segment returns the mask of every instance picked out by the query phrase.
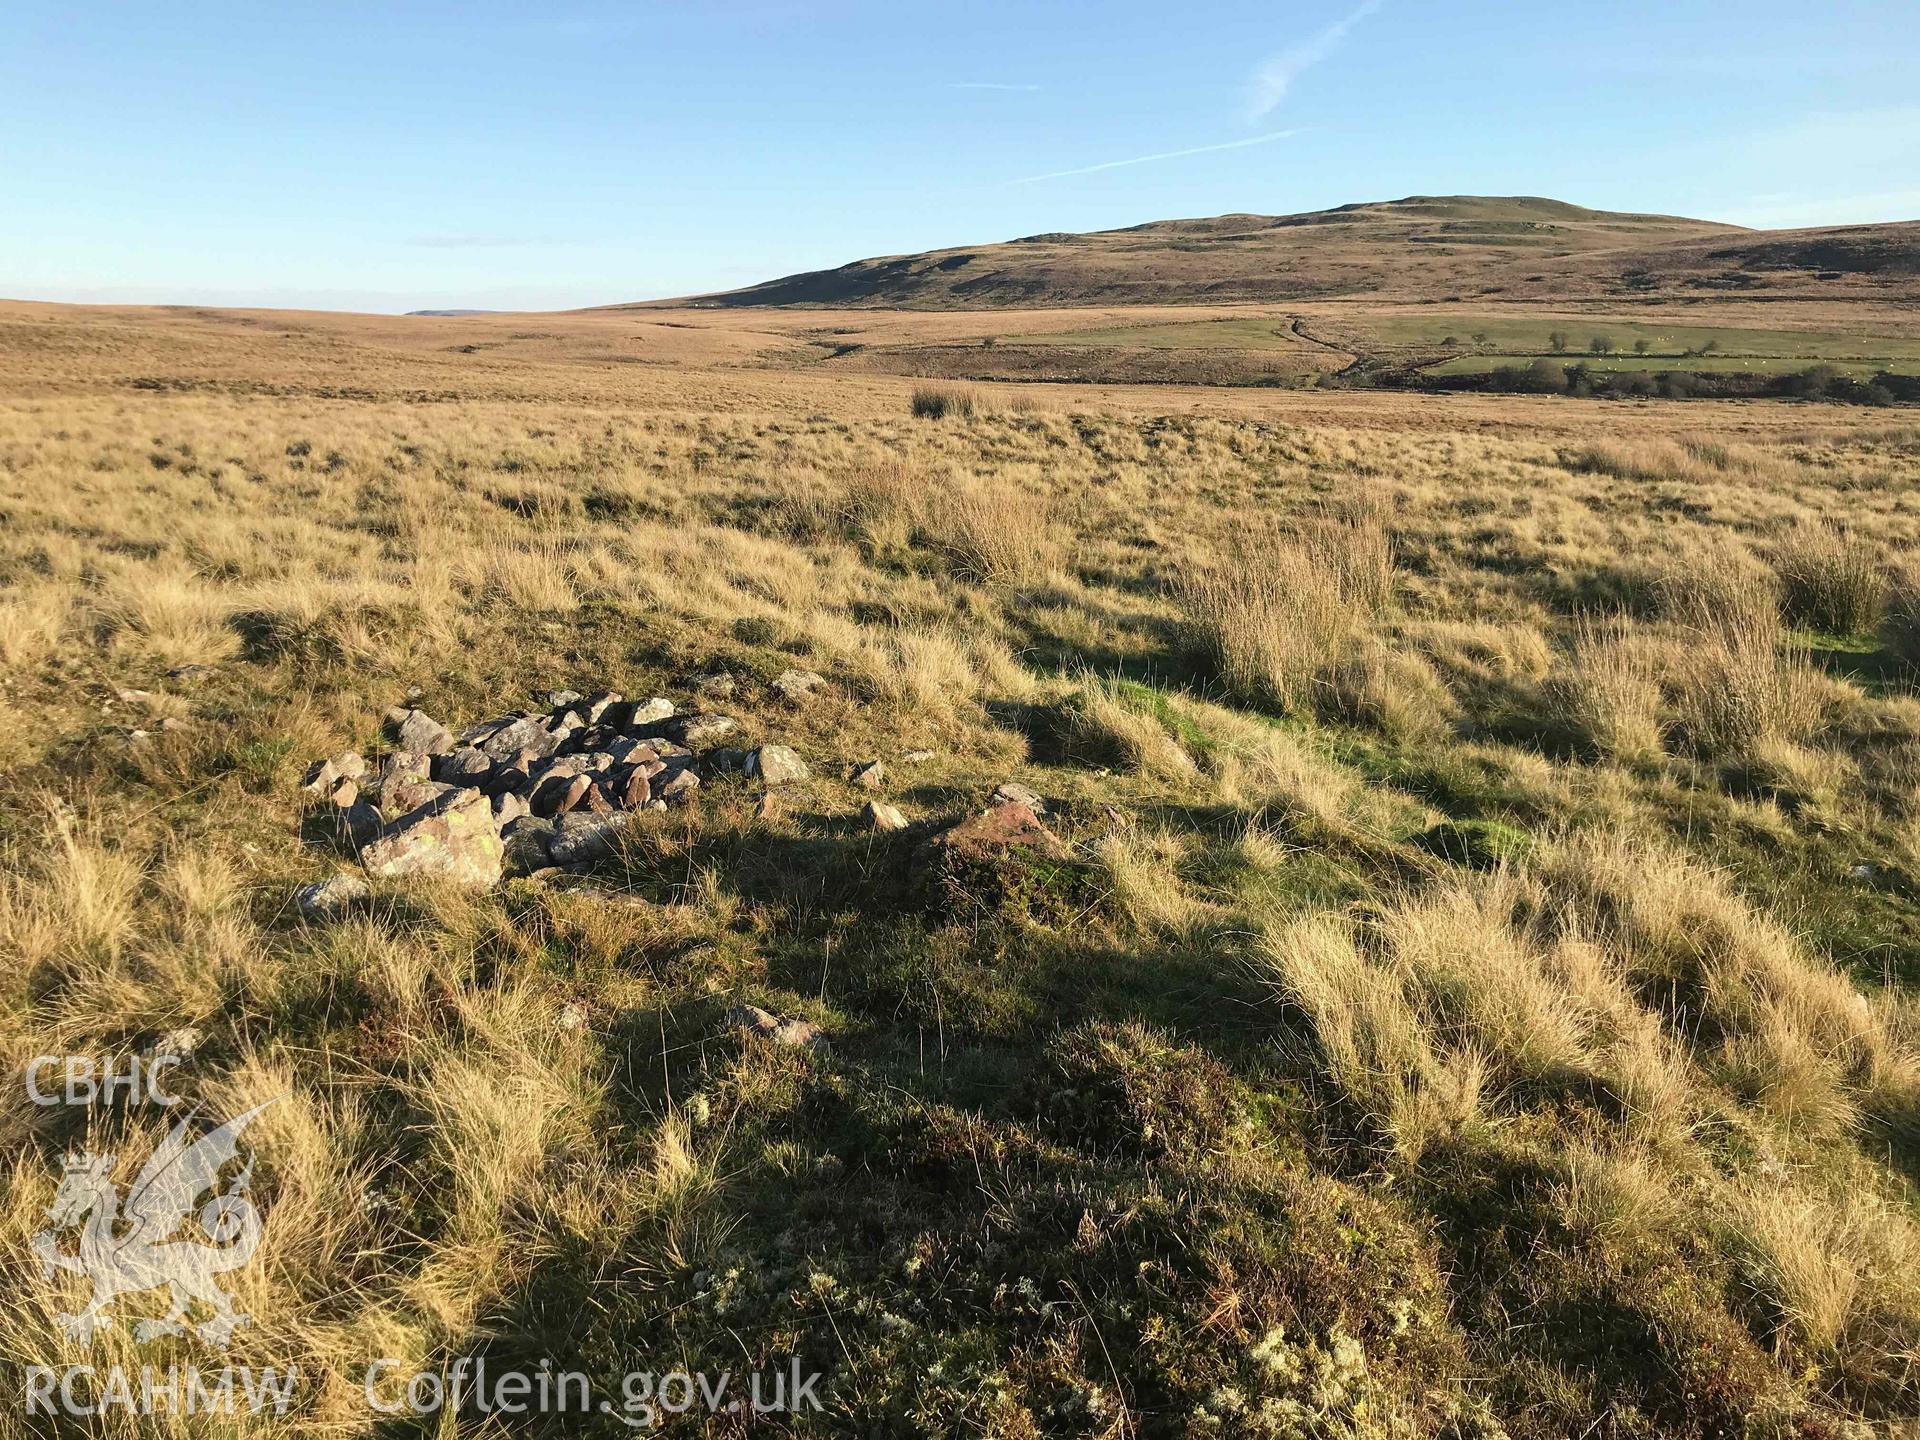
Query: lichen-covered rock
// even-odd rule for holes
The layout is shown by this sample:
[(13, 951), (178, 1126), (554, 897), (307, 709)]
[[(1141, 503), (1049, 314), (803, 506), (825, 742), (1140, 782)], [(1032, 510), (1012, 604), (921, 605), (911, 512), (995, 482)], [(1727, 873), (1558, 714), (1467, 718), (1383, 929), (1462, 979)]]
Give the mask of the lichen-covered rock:
[(626, 727), (630, 729), (659, 724), (673, 717), (677, 711), (674, 703), (664, 697), (654, 696), (635, 703)]
[(778, 675), (771, 684), (772, 691), (788, 704), (797, 706), (810, 698), (813, 692), (826, 684), (825, 677), (811, 670), (789, 668)]
[(878, 759), (855, 764), (852, 768), (849, 777), (852, 783), (866, 789), (875, 790), (882, 788), (885, 778), (885, 767)]
[(407, 751), (429, 755), (444, 753), (454, 748), (455, 740), (451, 733), (422, 710), (402, 707), (389, 711), (386, 717), (387, 730), (396, 743)]
[(441, 796), (400, 818), (383, 835), (361, 851), (361, 862), (370, 876), (381, 879), (428, 876), (480, 889), (497, 883), (503, 875), (504, 848), (488, 799), (477, 790), (458, 790)]
[(778, 785), (803, 781), (809, 778), (810, 770), (791, 747), (779, 745), (766, 745), (753, 751), (748, 760), (747, 773), (768, 785)]
[(814, 1024), (795, 1018), (783, 1018), (752, 1004), (740, 1004), (730, 1008), (724, 1016), (728, 1025), (778, 1045), (794, 1047), (818, 1048), (826, 1044), (826, 1037)]
[(551, 865), (551, 845), (555, 832), (554, 822), (527, 815), (512, 822), (503, 830), (503, 867), (505, 875), (526, 876)]
[(696, 748), (710, 745), (730, 734), (737, 728), (737, 723), (731, 716), (709, 713), (699, 713), (663, 722), (659, 729), (667, 738), (680, 744)]
[(556, 867), (593, 862), (608, 858), (616, 852), (631, 818), (626, 812), (616, 812), (602, 815), (584, 811), (575, 811), (561, 816), (556, 823), (549, 847), (549, 862)]
[(1005, 781), (995, 790), (990, 803), (995, 806), (1013, 803), (1023, 805), (1037, 817), (1045, 817), (1049, 811), (1046, 802), (1037, 792), (1016, 781)]
[(327, 879), (302, 886), (295, 892), (295, 903), (300, 914), (306, 919), (322, 921), (335, 919), (344, 914), (355, 904), (368, 898), (372, 892), (364, 879), (352, 873), (342, 872)]

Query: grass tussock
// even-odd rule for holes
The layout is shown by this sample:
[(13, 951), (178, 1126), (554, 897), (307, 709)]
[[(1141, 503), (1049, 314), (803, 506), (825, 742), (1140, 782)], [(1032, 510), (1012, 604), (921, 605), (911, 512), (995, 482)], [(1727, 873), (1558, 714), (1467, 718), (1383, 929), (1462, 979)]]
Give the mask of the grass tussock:
[(973, 420), (981, 409), (981, 400), (978, 392), (968, 387), (947, 385), (919, 385), (913, 390), (910, 402), (911, 414), (918, 419), (942, 420), (950, 418)]
[(1390, 543), (1383, 528), (1371, 520), (1320, 523), (1301, 534), (1244, 541), (1180, 571), (1174, 586), (1193, 640), (1228, 693), (1241, 701), (1293, 713), (1309, 713), (1326, 697), (1336, 668), (1345, 665), (1393, 600), (1394, 572)]
[(1778, 543), (1773, 561), (1781, 582), (1783, 603), (1787, 616), (1799, 625), (1829, 634), (1845, 636), (1873, 634), (1886, 602), (1886, 577), (1879, 547), (1862, 536), (1851, 534), (1830, 523), (1816, 522), (1797, 525)]

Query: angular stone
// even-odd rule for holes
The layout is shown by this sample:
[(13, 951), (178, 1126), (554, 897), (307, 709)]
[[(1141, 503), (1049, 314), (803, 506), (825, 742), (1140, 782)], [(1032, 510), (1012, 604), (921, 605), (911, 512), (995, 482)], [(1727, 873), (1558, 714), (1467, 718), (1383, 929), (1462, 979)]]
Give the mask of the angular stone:
[(756, 818), (762, 821), (772, 821), (781, 817), (784, 809), (778, 797), (773, 791), (765, 791), (760, 796), (755, 809)]
[(1029, 807), (1017, 801), (1008, 801), (977, 815), (955, 822), (931, 837), (927, 843), (928, 857), (944, 865), (989, 860), (1015, 847), (1032, 848), (1052, 857), (1064, 856), (1065, 848)]
[(644, 809), (652, 797), (650, 778), (641, 767), (635, 766), (613, 781), (612, 798), (619, 807), (630, 810)]
[(826, 1037), (814, 1024), (795, 1018), (782, 1018), (754, 1005), (740, 1004), (732, 1007), (725, 1013), (725, 1021), (729, 1026), (782, 1046), (808, 1048), (818, 1048), (826, 1044)]
[(397, 708), (388, 712), (385, 723), (388, 732), (398, 745), (408, 751), (431, 755), (443, 753), (454, 748), (455, 742), (451, 733), (420, 709)]
[(614, 855), (631, 817), (622, 811), (600, 816), (585, 812), (575, 812), (562, 817), (556, 824), (549, 849), (550, 862), (557, 867), (601, 860)]
[(613, 711), (623, 703), (623, 698), (618, 692), (602, 691), (586, 698), (579, 707), (588, 725), (603, 723)]
[(903, 813), (895, 807), (883, 801), (874, 800), (868, 802), (863, 811), (863, 818), (872, 830), (883, 833), (897, 832), (907, 828), (908, 823)]
[(491, 774), (494, 762), (484, 751), (472, 746), (461, 746), (433, 757), (432, 772), (433, 778), (442, 782), (462, 786), (478, 786)]
[(878, 790), (882, 787), (885, 777), (884, 765), (878, 759), (857, 764), (853, 767), (849, 778), (853, 784), (872, 790)]
[(551, 865), (550, 846), (556, 831), (553, 822), (533, 817), (522, 817), (510, 823), (503, 831), (503, 867), (506, 874), (516, 876), (527, 875)]
[(550, 710), (557, 711), (570, 708), (580, 704), (586, 697), (575, 691), (564, 689), (549, 692), (546, 698)]
[(750, 755), (747, 768), (749, 776), (755, 776), (769, 786), (804, 781), (811, 775), (808, 767), (790, 747), (779, 745), (761, 746)]
[(531, 750), (536, 758), (556, 753), (557, 740), (540, 718), (521, 716), (511, 719), (478, 741), (478, 747), (491, 758), (498, 760), (512, 757), (524, 750)]
[(491, 886), (502, 878), (504, 849), (488, 800), (477, 790), (457, 790), (402, 817), (384, 835), (363, 850), (360, 858), (369, 875), (379, 878), (430, 876), (473, 887)]
[(633, 729), (658, 724), (673, 717), (677, 710), (672, 701), (664, 697), (654, 696), (635, 703), (625, 728)]
[(798, 705), (810, 698), (813, 692), (826, 684), (825, 677), (811, 670), (789, 668), (778, 675), (771, 684), (772, 692), (790, 705)]
[(994, 793), (990, 803), (996, 806), (1013, 803), (1025, 806), (1037, 817), (1044, 817), (1047, 813), (1047, 806), (1044, 799), (1028, 787), (1015, 781), (1008, 781), (1001, 784)]
[(378, 839), (385, 828), (382, 814), (373, 804), (361, 800), (332, 811), (331, 822), (336, 842), (349, 850), (357, 853)]
[(515, 821), (531, 816), (531, 805), (525, 797), (513, 792), (506, 792), (493, 797), (492, 804), (495, 823), (503, 829)]
[(729, 716), (710, 713), (699, 713), (663, 722), (659, 728), (668, 739), (686, 746), (702, 746), (709, 745), (731, 733), (737, 728), (737, 722)]
[(720, 774), (743, 773), (748, 760), (748, 752), (740, 748), (722, 746), (709, 751), (704, 759), (705, 766), (713, 773)]
[(456, 792), (458, 788), (440, 782), (424, 779), (408, 774), (401, 773), (389, 776), (381, 781), (374, 794), (375, 803), (384, 816), (396, 819)]
[(718, 700), (731, 699), (736, 692), (736, 682), (731, 674), (715, 672), (694, 677), (692, 684), (695, 691), (704, 698)]
[(371, 889), (359, 875), (343, 872), (327, 879), (302, 886), (295, 892), (295, 902), (300, 914), (308, 920), (330, 920), (344, 914), (355, 904), (370, 897)]
[(654, 793), (671, 805), (684, 805), (692, 802), (701, 783), (698, 775), (692, 768), (683, 768), (672, 774)]

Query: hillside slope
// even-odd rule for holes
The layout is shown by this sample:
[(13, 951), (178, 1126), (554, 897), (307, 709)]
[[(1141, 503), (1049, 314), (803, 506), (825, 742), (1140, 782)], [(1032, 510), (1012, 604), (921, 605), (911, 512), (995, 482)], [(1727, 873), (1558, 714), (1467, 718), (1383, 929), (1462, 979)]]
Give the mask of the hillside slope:
[(703, 305), (952, 308), (1307, 300), (1346, 297), (1416, 300), (1495, 296), (1523, 300), (1643, 294), (1710, 295), (1732, 292), (1824, 297), (1920, 293), (1920, 223), (1761, 233), (1682, 217), (1596, 211), (1540, 197), (1416, 197), (1289, 216), (1239, 214), (1162, 222), (1086, 234), (1048, 233), (1002, 243), (866, 259), (697, 299)]

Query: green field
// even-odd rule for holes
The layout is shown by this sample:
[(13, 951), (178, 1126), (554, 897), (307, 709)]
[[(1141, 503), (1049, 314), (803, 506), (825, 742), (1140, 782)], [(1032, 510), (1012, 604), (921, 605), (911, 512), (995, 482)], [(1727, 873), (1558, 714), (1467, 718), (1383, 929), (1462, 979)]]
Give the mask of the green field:
[(1680, 325), (1604, 317), (1492, 316), (1481, 314), (1442, 313), (1434, 315), (1371, 318), (1354, 327), (1354, 338), (1363, 348), (1383, 350), (1478, 349), (1486, 356), (1531, 356), (1553, 354), (1550, 337), (1557, 330), (1567, 337), (1566, 359), (1588, 356), (1594, 336), (1608, 337), (1617, 351), (1631, 352), (1637, 340), (1648, 342), (1650, 358), (1674, 362), (1685, 358), (1690, 368), (1710, 368), (1697, 363), (1706, 358), (1688, 354), (1712, 343), (1718, 358), (1758, 356), (1840, 361), (1920, 359), (1920, 338), (1854, 332)]
[(1076, 331), (1033, 338), (1050, 344), (1073, 346), (1163, 349), (1320, 349), (1292, 334), (1288, 316), (1263, 317), (1122, 326)]
[[(1830, 330), (1799, 330), (1668, 324), (1608, 317), (1496, 316), (1479, 313), (1443, 313), (1346, 322), (1315, 316), (1302, 321), (1318, 345), (1293, 333), (1289, 316), (1273, 316), (1117, 326), (1045, 336), (1046, 343), (1068, 348), (1290, 350), (1325, 356), (1340, 347), (1357, 354), (1414, 361), (1436, 352), (1458, 352), (1426, 369), (1436, 375), (1477, 373), (1542, 357), (1587, 363), (1597, 369), (1780, 373), (1828, 362), (1851, 373), (1920, 373), (1920, 338)], [(1591, 352), (1595, 336), (1610, 339), (1614, 353), (1602, 357)], [(1565, 349), (1556, 353), (1549, 338), (1557, 331), (1565, 336)], [(1649, 346), (1645, 355), (1633, 353), (1641, 340)]]

